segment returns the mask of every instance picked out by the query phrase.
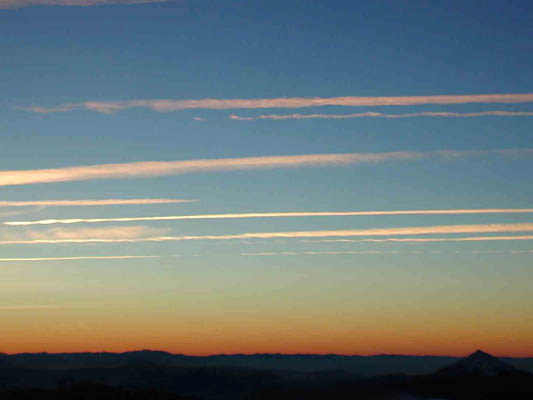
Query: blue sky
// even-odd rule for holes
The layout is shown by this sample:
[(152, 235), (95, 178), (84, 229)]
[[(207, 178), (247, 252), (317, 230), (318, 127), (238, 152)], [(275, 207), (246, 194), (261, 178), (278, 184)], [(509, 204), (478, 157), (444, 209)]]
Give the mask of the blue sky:
[[(533, 6), (527, 1), (422, 2), (284, 1), (219, 1), (185, 0), (76, 7), (0, 0), (0, 202), (107, 199), (184, 199), (197, 201), (182, 203), (85, 206), (0, 206), (0, 259), (43, 258), (38, 261), (2, 260), (0, 269), (0, 311), (11, 321), (4, 351), (103, 349), (154, 347), (191, 353), (281, 351), (365, 353), (378, 352), (469, 352), (455, 342), (470, 332), (464, 325), (467, 314), (477, 311), (481, 345), (503, 354), (533, 354), (525, 338), (533, 332), (533, 326), (522, 321), (531, 279), (531, 241), (516, 239), (533, 231), (530, 209), (533, 200), (531, 135), (533, 58), (531, 48)], [(239, 298), (251, 313), (280, 322), (290, 320), (295, 333), (307, 329), (302, 319), (313, 317), (314, 310), (303, 301), (316, 296), (323, 315), (334, 315), (340, 306), (357, 311), (360, 297), (384, 285), (370, 296), (364, 313), (330, 321), (339, 339), (333, 344), (322, 330), (305, 346), (286, 341), (245, 314), (234, 325), (249, 323), (261, 339), (235, 342), (231, 323), (213, 346), (186, 344), (183, 348), (141, 332), (142, 317), (133, 328), (102, 329), (100, 341), (89, 342), (83, 334), (61, 346), (52, 339), (40, 345), (18, 338), (33, 314), (47, 317), (55, 330), (65, 335), (76, 327), (104, 323), (107, 308), (117, 307), (126, 315), (137, 307), (161, 311), (153, 319), (180, 318), (190, 324), (201, 316), (204, 325), (220, 326), (221, 322), (202, 307), (230, 313)], [(18, 180), (20, 171), (43, 177), (42, 170), (149, 161), (169, 161), (350, 153), (381, 153), (416, 152), (403, 160), (318, 164), (288, 168), (272, 165), (267, 169), (210, 170), (140, 176), (143, 171), (101, 179), (4, 183), (10, 173)], [(434, 210), (505, 209), (503, 213), (341, 216), (140, 221), (12, 226), (3, 222), (23, 221), (239, 213)], [(453, 320), (448, 336), (422, 343), (421, 348), (391, 339), (379, 322), (367, 320), (370, 310), (383, 309), (380, 321), (395, 321), (392, 304), (403, 304), (406, 317), (416, 319), (424, 302), (443, 315), (434, 326)], [(358, 230), (476, 225), (467, 232), (441, 230), (439, 234), (372, 234), (297, 238), (208, 239), (204, 236), (241, 235), (245, 233)], [(405, 95), (419, 98), (411, 105), (331, 105), (295, 108), (282, 106), (283, 98), (385, 97), (399, 99)], [(230, 107), (215, 110), (204, 101), (200, 107), (162, 111), (152, 104), (160, 98), (172, 101), (212, 99), (275, 99), (274, 107)], [(142, 239), (163, 237), (202, 236), (195, 240), (149, 241), (106, 243), (13, 243), (19, 241), (75, 239)], [(504, 240), (421, 242), (358, 242), (354, 239), (459, 238), (513, 236)], [(195, 315), (168, 306), (209, 293)], [(361, 324), (385, 341), (373, 343), (348, 339)], [(511, 325), (520, 339), (504, 347), (498, 323)], [(465, 100), (465, 96), (510, 94), (512, 101)], [(49, 258), (147, 256), (155, 258), (55, 260)], [(139, 331), (123, 346), (114, 342), (114, 334)], [(327, 116), (370, 112), (405, 118), (374, 116), (331, 118)], [(398, 335), (420, 335), (420, 328), (397, 325)], [(462, 100), (434, 102), (427, 98), (445, 95), (459, 96)], [(284, 310), (266, 294), (285, 295)], [(101, 112), (91, 105), (123, 107), (115, 112)], [(494, 324), (486, 310), (496, 307), (501, 311)], [(142, 107), (123, 106), (139, 100), (148, 102)], [(452, 304), (476, 304), (471, 311)], [(457, 151), (454, 158), (441, 156), (447, 150)], [(209, 331), (192, 331), (199, 337), (209, 337)], [(280, 120), (270, 117), (293, 115), (298, 116)], [(336, 301), (327, 300), (333, 289)], [(316, 113), (320, 118), (301, 118)], [(171, 332), (182, 328), (165, 326)]]

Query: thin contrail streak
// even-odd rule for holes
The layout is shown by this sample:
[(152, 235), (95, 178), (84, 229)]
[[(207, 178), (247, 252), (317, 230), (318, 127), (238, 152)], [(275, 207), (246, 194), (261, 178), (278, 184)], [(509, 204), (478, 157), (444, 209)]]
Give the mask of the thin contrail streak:
[(85, 219), (81, 218), (63, 219), (52, 219), (29, 221), (13, 221), (3, 222), (3, 224), (13, 226), (45, 225), (58, 224), (97, 223), (112, 222), (164, 221), (177, 220), (219, 219), (273, 218), (298, 217), (363, 216), (400, 215), (445, 215), (478, 214), (513, 213), (533, 213), (533, 209), (458, 209), (454, 210), (406, 210), (384, 211), (357, 211), (337, 212), (333, 211), (321, 212), (281, 212), (259, 213), (240, 213), (218, 214), (192, 215), (166, 216), (142, 217), (95, 218)]
[(39, 310), (49, 310), (62, 309), (67, 308), (63, 306), (47, 305), (16, 305), (14, 306), (0, 306), (0, 311), (18, 311)]
[(369, 229), (347, 230), (311, 231), (276, 232), (259, 232), (239, 234), (219, 235), (179, 236), (165, 236), (138, 238), (108, 238), (48, 239), (16, 240), (0, 241), (0, 245), (37, 244), (86, 243), (127, 243), (152, 242), (203, 240), (217, 240), (286, 238), (328, 237), (375, 236), (412, 235), (435, 234), (478, 233), (517, 232), (524, 232), (533, 231), (533, 223), (518, 223), (516, 224), (488, 224), (466, 225), (448, 225)]
[(342, 239), (306, 240), (303, 242), (314, 243), (338, 243), (343, 242), (350, 243), (373, 242), (397, 242), (401, 243), (414, 242), (418, 242), (422, 243), (427, 242), (451, 242), (474, 241), (494, 241), (517, 240), (533, 240), (533, 235), (524, 235), (520, 236), (499, 236), (477, 237), (446, 238), (397, 238), (375, 239), (371, 238), (365, 239)]
[(415, 161), (423, 159), (429, 159), (452, 160), (473, 157), (490, 156), (533, 157), (533, 149), (528, 148), (520, 149), (468, 150), (446, 150), (427, 152), (405, 151), (377, 153), (356, 153), (314, 154), (279, 156), (267, 156), (236, 158), (212, 159), (201, 159), (177, 161), (155, 161), (68, 167), (51, 169), (25, 170), (14, 170), (0, 171), (0, 186), (91, 180), (104, 179), (133, 178), (174, 175), (204, 172), (219, 172), (237, 170), (250, 170), (323, 166), (335, 166), (368, 163), (377, 163), (397, 161)]
[[(293, 252), (269, 252), (247, 253), (241, 253), (240, 256), (281, 256), (318, 255), (373, 255), (396, 254), (442, 254), (442, 251), (393, 251), (395, 250), (387, 251), (378, 251), (315, 251)], [(483, 250), (479, 251), (470, 251), (462, 252), (454, 251), (453, 253), (487, 254), (520, 254), (533, 253), (533, 250), (507, 250), (503, 251), (493, 250), (488, 250), (486, 251)]]
[(0, 0), (0, 9), (7, 9), (34, 6), (77, 6), (84, 7), (101, 5), (116, 4), (132, 5), (136, 4), (165, 2), (169, 0)]
[(41, 206), (30, 209), (19, 210), (15, 211), (16, 210), (0, 212), (0, 218), (7, 217), (9, 217), (23, 215), (39, 211), (43, 208), (44, 207), (39, 207)]
[(270, 120), (283, 120), (326, 119), (341, 119), (364, 118), (374, 118), (397, 119), (406, 118), (429, 117), (460, 118), (469, 118), (490, 116), (511, 117), (529, 117), (533, 116), (533, 112), (519, 111), (501, 111), (487, 111), (467, 113), (447, 112), (424, 112), (395, 114), (391, 114), (376, 112), (370, 112), (343, 114), (289, 114), (285, 115), (275, 114), (270, 114), (251, 117), (239, 116), (234, 114), (230, 115), (230, 119), (241, 121)]
[(55, 200), (33, 201), (0, 201), (0, 207), (25, 207), (29, 206), (48, 207), (58, 207), (81, 206), (98, 206), (121, 205), (144, 205), (161, 204), (184, 203), (196, 202), (199, 200), (191, 199), (193, 200), (181, 199), (97, 199), (99, 200), (91, 199), (86, 200)]
[(332, 106), (402, 106), (428, 104), (455, 104), (478, 103), (518, 103), (533, 102), (533, 93), (525, 93), (523, 94), (484, 94), (454, 95), (410, 96), (368, 97), (355, 96), (333, 97), (328, 98), (322, 97), (307, 98), (303, 97), (283, 98), (235, 99), (214, 99), (210, 98), (200, 99), (154, 99), (119, 101), (89, 101), (81, 103), (70, 103), (52, 107), (31, 106), (23, 108), (24, 110), (39, 113), (48, 113), (67, 112), (82, 109), (109, 114), (115, 112), (131, 108), (146, 108), (158, 112), (169, 112), (188, 109), (253, 109), (276, 108), (294, 108)]
[(109, 260), (132, 259), (140, 259), (161, 258), (161, 256), (80, 256), (76, 257), (55, 257), (33, 258), (0, 258), (0, 262), (29, 262), (52, 261), (65, 261), (88, 260)]

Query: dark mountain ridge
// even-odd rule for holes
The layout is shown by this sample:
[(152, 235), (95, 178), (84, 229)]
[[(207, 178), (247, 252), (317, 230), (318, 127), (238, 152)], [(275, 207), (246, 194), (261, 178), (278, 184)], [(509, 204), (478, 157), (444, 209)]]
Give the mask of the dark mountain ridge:
[[(192, 356), (168, 353), (163, 351), (142, 350), (122, 353), (103, 352), (99, 353), (26, 353), (9, 355), (0, 353), (0, 366), (5, 365), (13, 367), (40, 369), (114, 368), (127, 365), (133, 362), (144, 361), (166, 366), (181, 366), (198, 367), (221, 366), (276, 370), (287, 370), (303, 372), (344, 370), (355, 374), (368, 376), (401, 373), (416, 375), (426, 374), (445, 367), (461, 359), (457, 357), (439, 356), (379, 355), (369, 356), (351, 356), (331, 354), (325, 355), (303, 354), (255, 354), (251, 355), (237, 354), (228, 355), (224, 354), (207, 356)], [(502, 361), (516, 368), (525, 370), (533, 373), (533, 358), (503, 358)]]
[[(27, 393), (40, 391), (38, 397), (60, 399), (67, 393), (77, 393), (85, 385), (102, 394), (98, 397), (114, 396), (119, 392), (123, 399), (188, 398), (229, 400), (270, 399), (394, 399), (506, 399), (533, 399), (533, 375), (496, 358), (479, 350), (463, 360), (450, 357), (381, 355), (375, 356), (302, 355), (267, 354), (245, 355), (221, 355), (205, 357), (196, 357), (149, 351), (121, 353), (108, 353), (34, 354), (0, 355), (0, 398), (37, 398)], [(156, 398), (146, 393), (159, 393)], [(413, 373), (404, 371), (425, 371)]]

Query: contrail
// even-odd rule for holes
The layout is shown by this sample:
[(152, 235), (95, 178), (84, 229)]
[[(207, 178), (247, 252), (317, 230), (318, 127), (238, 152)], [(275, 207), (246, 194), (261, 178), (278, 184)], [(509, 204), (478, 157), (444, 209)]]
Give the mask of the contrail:
[(492, 155), (496, 156), (529, 157), (533, 156), (533, 148), (520, 149), (470, 150), (446, 150), (427, 152), (406, 151), (375, 153), (351, 153), (295, 155), (213, 159), (201, 159), (178, 161), (154, 161), (69, 167), (50, 169), (0, 171), (0, 186), (104, 179), (133, 178), (162, 176), (194, 173), (201, 172), (219, 172), (237, 170), (246, 170), (324, 166), (334, 166), (367, 163), (376, 163), (398, 161), (414, 161), (424, 159), (432, 159), (451, 160)]
[(161, 258), (161, 256), (80, 256), (76, 257), (56, 257), (34, 258), (0, 258), (0, 262), (30, 262), (53, 261), (65, 261), (88, 260), (109, 260), (132, 259), (140, 259)]
[(418, 242), (422, 243), (427, 242), (451, 242), (474, 241), (495, 241), (518, 240), (533, 240), (533, 235), (524, 235), (520, 236), (499, 236), (477, 237), (444, 238), (396, 238), (376, 239), (372, 238), (364, 239), (342, 239), (306, 240), (303, 242), (314, 243), (335, 243), (344, 242), (349, 243), (372, 242), (398, 242), (402, 243), (407, 242)]
[(285, 115), (275, 114), (270, 114), (251, 117), (239, 116), (234, 114), (230, 115), (230, 119), (241, 121), (270, 120), (283, 120), (326, 119), (341, 119), (364, 118), (374, 118), (397, 119), (406, 118), (429, 117), (460, 118), (468, 118), (490, 116), (513, 117), (529, 117), (533, 116), (533, 112), (517, 111), (484, 111), (480, 112), (465, 113), (449, 112), (424, 112), (397, 114), (391, 114), (376, 112), (370, 112), (343, 114), (289, 114)]
[(4, 225), (17, 226), (40, 225), (63, 224), (93, 223), (114, 222), (162, 221), (175, 220), (221, 219), (273, 218), (297, 217), (362, 216), (399, 215), (448, 215), (471, 214), (519, 213), (533, 213), (533, 209), (454, 209), (449, 210), (407, 210), (385, 211), (357, 211), (337, 212), (333, 211), (319, 212), (281, 212), (259, 213), (240, 213), (218, 214), (190, 215), (166, 216), (142, 217), (95, 218), (85, 219), (80, 218), (74, 219), (52, 219), (29, 221), (13, 221), (3, 222)]
[(48, 207), (88, 206), (98, 206), (121, 205), (143, 205), (160, 204), (183, 203), (197, 202), (199, 200), (173, 199), (100, 199), (98, 200), (92, 199), (84, 200), (55, 200), (33, 201), (0, 201), (0, 207), (25, 207), (29, 206)]
[[(377, 250), (379, 251), (315, 251), (293, 252), (269, 252), (247, 253), (241, 253), (240, 256), (254, 256), (258, 257), (265, 256), (280, 256), (319, 255), (373, 255), (396, 254), (442, 254), (441, 251), (383, 251)], [(533, 250), (517, 250), (519, 251), (511, 250), (502, 251), (488, 250), (482, 250), (478, 251), (468, 251), (462, 253), (481, 254), (518, 254), (533, 253)], [(453, 253), (461, 253), (456, 251)]]
[(54, 107), (45, 107), (35, 106), (22, 108), (25, 110), (38, 113), (50, 113), (65, 112), (82, 109), (109, 114), (115, 112), (131, 108), (146, 108), (158, 112), (169, 112), (188, 109), (253, 109), (276, 108), (294, 108), (332, 106), (350, 106), (354, 107), (367, 106), (403, 106), (429, 104), (454, 104), (477, 103), (518, 103), (533, 102), (533, 93), (525, 93), (523, 94), (479, 94), (457, 95), (408, 96), (368, 97), (355, 96), (333, 97), (317, 97), (307, 98), (303, 97), (283, 98), (235, 99), (214, 99), (210, 98), (200, 99), (155, 99), (120, 101), (89, 101), (81, 103), (74, 103), (64, 104)]
[(533, 223), (518, 223), (516, 224), (487, 224), (465, 225), (449, 225), (406, 227), (345, 230), (302, 231), (284, 232), (259, 232), (238, 234), (220, 235), (176, 236), (170, 236), (119, 238), (115, 239), (107, 237), (97, 238), (86, 238), (58, 239), (53, 237), (49, 239), (14, 240), (0, 241), (0, 245), (35, 244), (88, 243), (126, 243), (149, 242), (181, 241), (198, 240), (223, 240), (246, 239), (297, 238), (348, 237), (361, 236), (382, 236), (405, 235), (442, 234), (475, 233), (518, 232), (524, 232), (533, 231)]
[(0, 9), (4, 9), (17, 8), (42, 5), (43, 6), (79, 6), (83, 7), (90, 6), (117, 4), (131, 5), (136, 4), (165, 2), (169, 0), (0, 0)]

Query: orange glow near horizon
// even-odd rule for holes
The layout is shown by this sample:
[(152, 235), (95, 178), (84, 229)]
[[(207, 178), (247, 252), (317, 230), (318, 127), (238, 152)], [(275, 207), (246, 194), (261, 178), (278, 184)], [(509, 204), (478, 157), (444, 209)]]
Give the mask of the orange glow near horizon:
[[(182, 320), (180, 324), (161, 320), (160, 316), (149, 325), (142, 319), (133, 322), (128, 315), (87, 318), (85, 321), (79, 318), (60, 319), (63, 310), (55, 310), (40, 314), (34, 313), (33, 318), (12, 317), (8, 324), (2, 324), (2, 352), (10, 354), (19, 353), (119, 352), (152, 349), (178, 354), (201, 356), (217, 354), (257, 354), (261, 353), (366, 355), (385, 354), (466, 356), (479, 348), (497, 356), (522, 357), (533, 357), (532, 341), (533, 327), (520, 331), (512, 329), (493, 329), (478, 325), (479, 329), (448, 325), (443, 320), (435, 319), (420, 324), (399, 323), (389, 320), (376, 321), (370, 326), (363, 328), (342, 318), (331, 318), (313, 326), (313, 320), (294, 321), (278, 319), (269, 321), (249, 320), (214, 321), (208, 326), (199, 320)], [(55, 314), (56, 320), (49, 318)]]
[(461, 263), (438, 257), (417, 257), (418, 265), (411, 263), (411, 259), (381, 258), (367, 256), (330, 258), (330, 265), (317, 258), (260, 258), (251, 269), (248, 258), (220, 258), (207, 265), (203, 258), (122, 260), (99, 264), (92, 260), (80, 260), (75, 267), (67, 263), (51, 262), (22, 268), (18, 265), (4, 267), (1, 295), (6, 299), (0, 308), (0, 352), (9, 353), (33, 352), (120, 352), (144, 349), (154, 349), (189, 355), (278, 353), (365, 355), (384, 354), (435, 355), (465, 356), (479, 349), (498, 356), (533, 357), (533, 322), (531, 318), (530, 269), (524, 255), (518, 255), (514, 265), (501, 266), (502, 258), (463, 258)]

